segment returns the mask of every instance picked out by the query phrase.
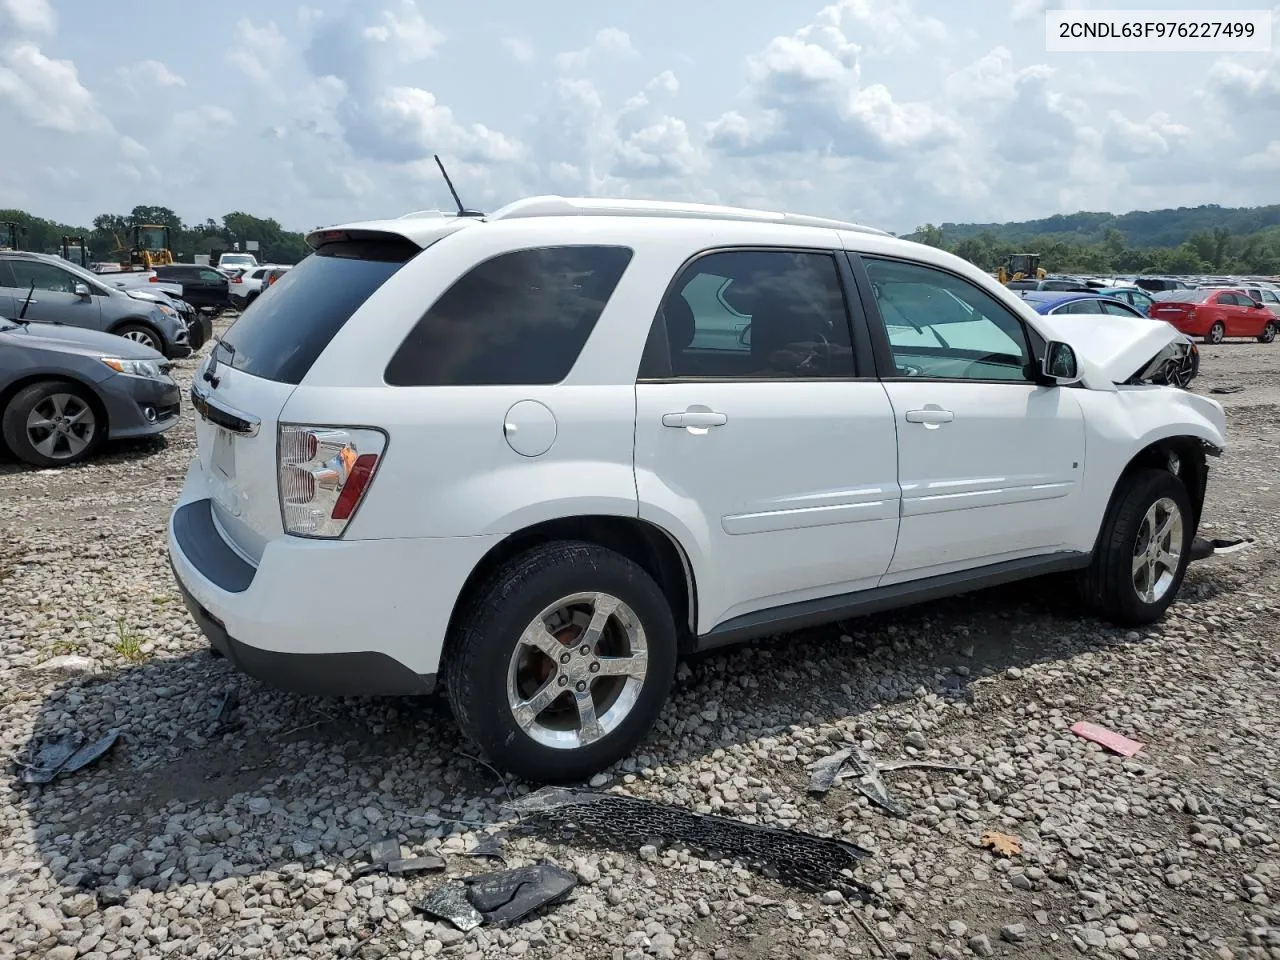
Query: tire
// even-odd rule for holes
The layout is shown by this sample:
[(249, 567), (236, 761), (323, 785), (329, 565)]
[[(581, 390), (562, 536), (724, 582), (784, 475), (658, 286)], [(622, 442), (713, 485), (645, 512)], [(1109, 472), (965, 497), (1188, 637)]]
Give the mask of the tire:
[[(1091, 565), (1080, 578), (1084, 600), (1099, 616), (1121, 626), (1147, 625), (1159, 620), (1176, 597), (1186, 571), (1194, 532), (1192, 507), (1188, 493), (1179, 478), (1166, 470), (1142, 469), (1123, 477), (1116, 491), (1099, 536)], [(1165, 561), (1138, 571), (1135, 561), (1149, 543), (1152, 519), (1158, 527), (1176, 510), (1177, 518), (1163, 541), (1167, 549), (1160, 551)], [(1144, 597), (1139, 589), (1152, 583), (1157, 587)], [(1178, 555), (1170, 557), (1175, 547)]]
[(1205, 341), (1212, 344), (1221, 344), (1225, 338), (1225, 325), (1220, 321), (1216, 321), (1211, 327), (1205, 338)]
[(1266, 344), (1272, 343), (1276, 338), (1279, 327), (1276, 322), (1273, 321), (1266, 324), (1262, 333), (1258, 338), (1258, 342)]
[[(16, 457), (31, 465), (43, 468), (68, 466), (86, 459), (95, 452), (106, 434), (105, 418), (85, 389), (77, 385), (61, 381), (43, 381), (25, 387), (12, 398), (3, 412), (2, 425), (4, 440)], [(69, 418), (69, 422), (59, 422), (63, 418)]]
[(154, 329), (143, 324), (133, 323), (126, 323), (115, 329), (113, 333), (139, 343), (145, 344), (163, 355), (165, 351), (162, 338)]
[[(586, 542), (564, 541), (538, 546), (503, 563), (477, 591), (458, 620), (446, 648), (443, 670), (448, 700), (462, 733), (476, 742), (496, 765), (529, 781), (568, 784), (584, 780), (629, 754), (652, 728), (671, 689), (677, 658), (677, 635), (671, 608), (658, 584), (638, 565), (617, 552)], [(621, 603), (599, 636), (608, 656), (596, 659), (600, 649), (577, 645), (590, 615), (592, 595)], [(623, 667), (628, 646), (634, 654), (640, 642), (646, 650), (641, 678), (603, 672)], [(528, 709), (520, 722), (514, 702), (531, 701), (536, 693), (548, 698), (539, 714)], [(523, 640), (542, 616), (542, 641), (555, 659)], [(590, 703), (597, 727), (586, 727), (578, 703)], [(577, 617), (567, 622), (556, 613), (572, 601)]]

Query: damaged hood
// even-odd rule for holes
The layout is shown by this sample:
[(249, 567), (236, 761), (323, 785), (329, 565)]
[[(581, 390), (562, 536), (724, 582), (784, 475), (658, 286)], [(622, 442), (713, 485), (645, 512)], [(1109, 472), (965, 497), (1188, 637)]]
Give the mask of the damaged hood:
[(1114, 383), (1124, 383), (1168, 345), (1188, 339), (1167, 322), (1148, 318), (1112, 315), (1064, 314), (1036, 315), (1035, 324), (1045, 335), (1068, 344), (1104, 377)]

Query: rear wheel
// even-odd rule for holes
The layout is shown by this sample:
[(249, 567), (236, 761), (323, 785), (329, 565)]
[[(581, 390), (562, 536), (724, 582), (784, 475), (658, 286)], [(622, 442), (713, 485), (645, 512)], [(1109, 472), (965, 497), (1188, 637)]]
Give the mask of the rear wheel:
[(580, 782), (627, 755), (653, 726), (670, 691), (676, 660), (676, 632), (671, 608), (658, 585), (638, 564), (613, 551), (585, 542), (557, 542), (534, 548), (502, 564), (479, 590), (460, 619), (446, 652), (444, 671), (448, 698), (462, 732), (477, 742), (499, 767), (536, 782)]
[(147, 346), (163, 354), (164, 353), (162, 340), (156, 332), (150, 328), (141, 324), (125, 324), (113, 331), (118, 335), (130, 340)]
[(1259, 342), (1266, 344), (1272, 343), (1276, 338), (1278, 331), (1280, 331), (1280, 327), (1274, 320), (1266, 324), (1262, 333), (1258, 338)]
[(1192, 507), (1185, 487), (1177, 477), (1166, 470), (1144, 469), (1123, 477), (1103, 526), (1091, 565), (1080, 579), (1084, 598), (1097, 614), (1121, 626), (1145, 625), (1157, 621), (1177, 597), (1189, 560), (1193, 530)]
[(1222, 343), (1225, 337), (1225, 326), (1220, 320), (1213, 324), (1205, 337), (1206, 341), (1212, 344), (1218, 344)]
[(82, 388), (65, 382), (48, 381), (27, 386), (14, 396), (3, 413), (2, 427), (5, 441), (14, 454), (26, 463), (39, 467), (55, 467), (71, 465), (88, 457), (99, 445), (105, 432), (105, 423), (100, 420), (89, 398)]

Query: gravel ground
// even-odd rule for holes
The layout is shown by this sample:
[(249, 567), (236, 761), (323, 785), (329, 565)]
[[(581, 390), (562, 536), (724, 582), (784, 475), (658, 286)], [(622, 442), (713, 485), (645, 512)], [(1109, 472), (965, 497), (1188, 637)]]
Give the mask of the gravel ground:
[[(121, 729), (125, 737), (103, 761), (45, 787), (9, 779), (0, 806), (0, 955), (50, 958), (380, 956), (663, 958), (945, 956), (1280, 957), (1280, 722), (1275, 711), (1280, 458), (1273, 427), (1280, 412), (1280, 346), (1206, 345), (1199, 390), (1236, 385), (1246, 389), (1226, 396), (1232, 448), (1213, 471), (1205, 527), (1208, 536), (1255, 535), (1254, 549), (1195, 565), (1171, 614), (1156, 628), (1125, 633), (1082, 618), (1056, 581), (989, 592), (717, 653), (681, 668), (678, 689), (646, 751), (599, 780), (632, 794), (755, 821), (844, 836), (874, 851), (857, 873), (877, 894), (866, 906), (797, 891), (726, 863), (653, 848), (612, 850), (519, 837), (505, 848), (512, 866), (546, 858), (575, 870), (581, 881), (571, 901), (510, 930), (483, 927), (464, 935), (413, 910), (441, 875), (355, 876), (372, 839), (397, 833), (407, 856), (440, 853), (453, 877), (490, 868), (461, 854), (502, 817), (508, 786), (470, 756), (438, 701), (309, 699), (271, 692), (210, 656), (179, 601), (167, 565), (162, 527), (194, 448), (191, 414), (161, 442), (110, 449), (92, 464), (57, 473), (0, 460), (0, 732), (6, 756), (19, 757), (33, 736)], [(806, 793), (805, 763), (854, 740), (882, 761), (920, 759), (972, 766), (974, 772), (898, 771), (883, 776), (908, 816), (891, 819), (846, 784), (817, 799)], [(1142, 740), (1143, 752), (1127, 760), (1073, 737), (1066, 728), (1084, 718)], [(978, 845), (985, 829), (1019, 837), (1022, 853), (1004, 860)], [(241, 703), (230, 728), (214, 722), (218, 701), (235, 684)], [(69, 654), (93, 661), (51, 669)], [(198, 361), (178, 364), (185, 382)]]

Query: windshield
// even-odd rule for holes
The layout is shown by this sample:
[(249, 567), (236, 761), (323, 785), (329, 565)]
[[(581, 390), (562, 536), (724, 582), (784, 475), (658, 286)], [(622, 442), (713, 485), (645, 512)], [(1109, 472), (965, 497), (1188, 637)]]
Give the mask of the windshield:
[(223, 255), (219, 261), (219, 265), (241, 265), (252, 266), (254, 263), (254, 259), (247, 255)]
[(0, 330), (7, 330), (17, 328), (19, 324), (5, 317), (0, 316)]
[(1179, 289), (1164, 292), (1158, 299), (1163, 302), (1188, 302), (1197, 303), (1202, 302), (1217, 291), (1212, 289), (1200, 290), (1190, 290)]

